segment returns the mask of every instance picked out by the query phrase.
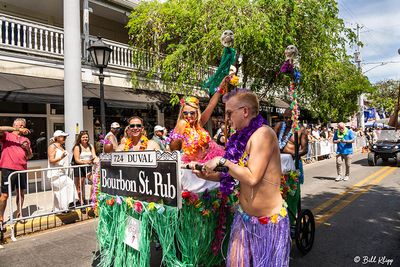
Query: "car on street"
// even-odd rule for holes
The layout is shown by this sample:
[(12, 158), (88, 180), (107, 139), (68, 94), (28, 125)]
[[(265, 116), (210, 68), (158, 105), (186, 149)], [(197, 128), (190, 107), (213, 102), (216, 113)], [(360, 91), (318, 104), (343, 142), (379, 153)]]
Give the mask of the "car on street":
[(377, 165), (378, 159), (382, 159), (385, 163), (391, 158), (396, 159), (396, 165), (400, 167), (400, 130), (388, 129), (383, 129), (379, 135), (377, 141), (370, 145), (370, 151), (368, 155), (368, 165), (373, 166)]

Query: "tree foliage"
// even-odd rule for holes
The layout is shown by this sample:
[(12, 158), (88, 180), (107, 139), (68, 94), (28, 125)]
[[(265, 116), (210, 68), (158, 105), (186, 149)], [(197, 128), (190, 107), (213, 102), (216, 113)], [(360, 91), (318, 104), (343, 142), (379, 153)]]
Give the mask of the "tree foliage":
[(388, 80), (379, 82), (374, 85), (375, 90), (369, 95), (368, 99), (372, 101), (371, 105), (376, 108), (385, 110), (387, 112), (392, 113), (396, 104), (397, 104), (400, 84), (400, 81), (392, 80)]
[(261, 96), (287, 96), (288, 80), (277, 75), (284, 58), (283, 52), (287, 45), (294, 44), (300, 50), (302, 79), (300, 95), (300, 104), (311, 110), (312, 114), (324, 120), (336, 120), (350, 115), (356, 111), (356, 96), (370, 87), (368, 80), (357, 72), (350, 63), (345, 48), (346, 43), (356, 42), (355, 34), (349, 29), (345, 28), (343, 21), (339, 18), (336, 0), (172, 0), (162, 3), (155, 1), (141, 1), (132, 12), (128, 26), (133, 46), (141, 48), (158, 56), (150, 75), (158, 75), (167, 84), (173, 81), (177, 92), (190, 93), (191, 88), (183, 85), (200, 85), (199, 74), (210, 65), (217, 66), (221, 57), (222, 49), (219, 39), (222, 32), (228, 28), (235, 32), (235, 48), (244, 60), (240, 66), (243, 76), (244, 86), (250, 87)]

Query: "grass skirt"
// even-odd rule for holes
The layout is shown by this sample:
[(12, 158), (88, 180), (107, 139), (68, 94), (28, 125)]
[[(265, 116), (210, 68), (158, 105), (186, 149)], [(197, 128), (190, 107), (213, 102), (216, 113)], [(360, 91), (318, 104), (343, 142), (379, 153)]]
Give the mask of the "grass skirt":
[(236, 211), (231, 230), (227, 262), (227, 266), (231, 267), (242, 266), (255, 266), (259, 267), (266, 266), (289, 266), (289, 259), (291, 242), (290, 237), (290, 226), (289, 219), (287, 215), (285, 217), (274, 215), (278, 217), (276, 224), (270, 221), (264, 224), (260, 223), (257, 217), (250, 216), (243, 212)]

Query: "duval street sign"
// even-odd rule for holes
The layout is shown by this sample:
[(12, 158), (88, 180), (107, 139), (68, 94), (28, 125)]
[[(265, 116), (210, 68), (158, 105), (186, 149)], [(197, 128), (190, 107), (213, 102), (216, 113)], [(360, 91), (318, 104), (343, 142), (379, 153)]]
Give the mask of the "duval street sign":
[(130, 196), (141, 201), (152, 202), (161, 202), (166, 205), (177, 207), (181, 208), (181, 189), (179, 175), (180, 154), (177, 152), (141, 151), (133, 152), (117, 152), (110, 154), (103, 154), (100, 156), (101, 174), (101, 192), (117, 196)]

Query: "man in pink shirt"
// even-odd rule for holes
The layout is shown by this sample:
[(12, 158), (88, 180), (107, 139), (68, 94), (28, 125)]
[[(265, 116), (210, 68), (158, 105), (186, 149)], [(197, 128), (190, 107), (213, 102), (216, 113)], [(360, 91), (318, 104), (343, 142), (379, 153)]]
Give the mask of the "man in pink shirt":
[(2, 231), (3, 229), (4, 213), (9, 195), (8, 188), (8, 183), (11, 182), (11, 190), (13, 191), (17, 188), (17, 195), (16, 199), (17, 205), (17, 217), (21, 217), (21, 209), (23, 205), (24, 197), (24, 191), (27, 185), (27, 178), (26, 174), (14, 175), (11, 181), (8, 181), (8, 177), (13, 171), (27, 170), (27, 160), (32, 157), (31, 145), (29, 139), (21, 135), (30, 134), (26, 126), (26, 120), (22, 118), (18, 118), (14, 120), (12, 127), (6, 126), (0, 126), (0, 142), (2, 142), (2, 151), (0, 161), (1, 174), (2, 178), (1, 185), (0, 208), (0, 226)]

